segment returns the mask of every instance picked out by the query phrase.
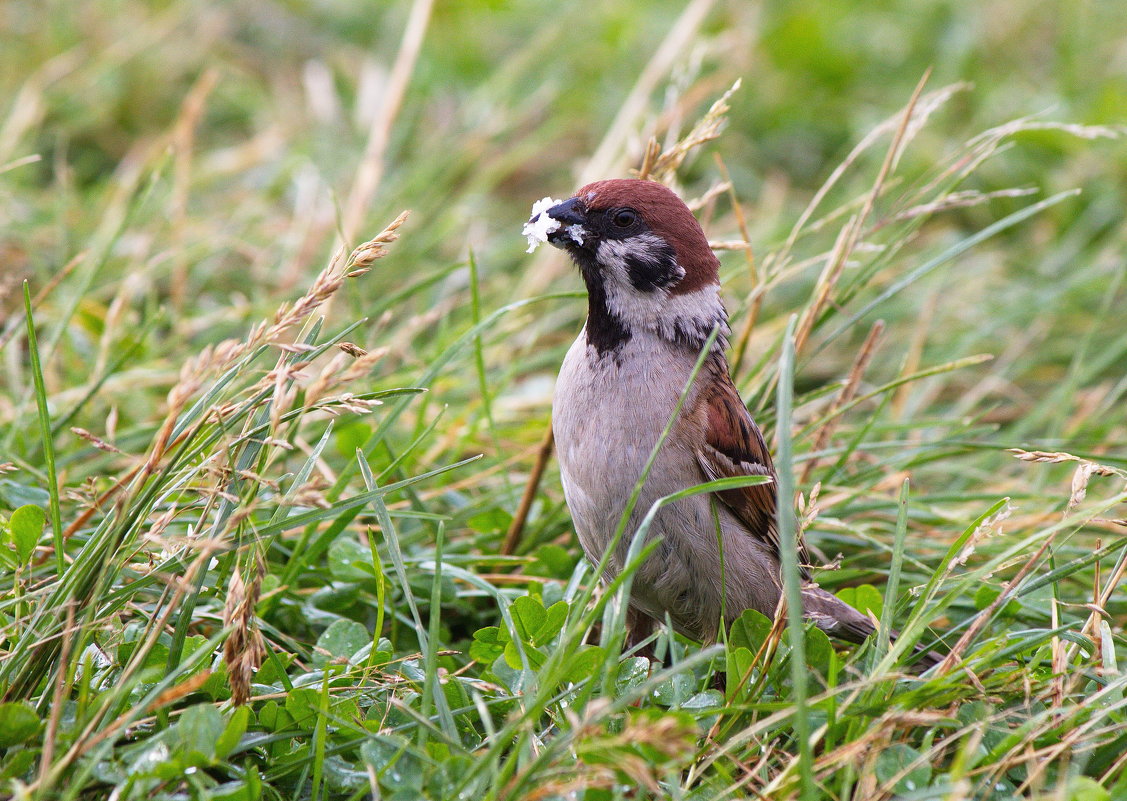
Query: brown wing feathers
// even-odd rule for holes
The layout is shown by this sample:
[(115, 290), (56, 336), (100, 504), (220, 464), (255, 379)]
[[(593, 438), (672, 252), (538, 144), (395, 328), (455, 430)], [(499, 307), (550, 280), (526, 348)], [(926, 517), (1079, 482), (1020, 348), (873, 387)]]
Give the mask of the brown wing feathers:
[[(697, 454), (703, 473), (709, 480), (744, 475), (763, 475), (772, 478), (772, 483), (718, 492), (718, 496), (747, 527), (750, 534), (768, 542), (777, 553), (780, 547), (776, 519), (776, 474), (762, 434), (744, 405), (724, 366), (714, 365), (717, 380), (709, 383), (710, 389), (701, 399), (703, 416), (706, 427), (706, 445)], [(806, 565), (811, 562), (804, 543), (800, 541), (798, 559), (803, 579), (810, 579)]]

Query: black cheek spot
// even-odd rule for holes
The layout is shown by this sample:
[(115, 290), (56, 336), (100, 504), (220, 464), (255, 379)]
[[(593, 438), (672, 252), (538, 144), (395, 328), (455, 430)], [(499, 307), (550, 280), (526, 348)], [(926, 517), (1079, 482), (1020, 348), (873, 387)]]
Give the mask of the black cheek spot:
[(666, 243), (642, 253), (629, 253), (624, 258), (628, 276), (635, 289), (644, 292), (651, 292), (674, 284), (684, 276), (684, 271), (677, 263), (673, 250)]

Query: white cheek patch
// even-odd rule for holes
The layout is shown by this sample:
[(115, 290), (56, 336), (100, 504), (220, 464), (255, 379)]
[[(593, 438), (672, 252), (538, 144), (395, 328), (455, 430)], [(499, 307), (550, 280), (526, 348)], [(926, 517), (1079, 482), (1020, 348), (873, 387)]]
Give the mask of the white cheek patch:
[(622, 240), (603, 240), (598, 246), (597, 259), (602, 269), (604, 278), (603, 282), (608, 310), (631, 330), (659, 330), (666, 315), (670, 296), (666, 290), (638, 291), (631, 282), (627, 257), (637, 258), (655, 254), (662, 241), (652, 234), (642, 234), (630, 239), (629, 243)]
[[(668, 340), (704, 341), (718, 322), (722, 325), (717, 347), (726, 347), (727, 326), (726, 317), (717, 284), (710, 284), (689, 293), (673, 294), (663, 287), (641, 292), (631, 281), (627, 258), (660, 258), (665, 242), (651, 232), (625, 240), (603, 240), (598, 246), (597, 259), (602, 269), (608, 310), (633, 332), (651, 331)], [(684, 275), (683, 268), (678, 267), (680, 280)]]

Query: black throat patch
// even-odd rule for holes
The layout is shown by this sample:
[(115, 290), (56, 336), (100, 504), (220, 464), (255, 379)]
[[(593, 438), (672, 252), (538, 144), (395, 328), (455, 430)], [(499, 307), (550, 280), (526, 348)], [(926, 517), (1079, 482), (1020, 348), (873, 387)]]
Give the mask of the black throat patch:
[(613, 352), (632, 338), (631, 332), (622, 321), (610, 311), (607, 302), (607, 295), (601, 270), (592, 256), (584, 254), (574, 254), (588, 291), (589, 311), (586, 326), (586, 335), (589, 344), (595, 347), (600, 356)]

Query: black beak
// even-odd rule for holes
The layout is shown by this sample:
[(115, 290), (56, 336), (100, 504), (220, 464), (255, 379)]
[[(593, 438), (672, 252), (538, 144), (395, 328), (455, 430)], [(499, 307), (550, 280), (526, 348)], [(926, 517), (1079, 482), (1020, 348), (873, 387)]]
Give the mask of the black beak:
[(548, 242), (556, 247), (568, 250), (579, 248), (591, 249), (595, 243), (595, 239), (587, 228), (588, 219), (585, 206), (579, 199), (574, 197), (549, 208), (544, 214), (561, 224), (557, 229), (547, 235)]
[(574, 225), (582, 225), (586, 223), (586, 217), (585, 210), (578, 198), (572, 198), (558, 204), (547, 210), (548, 216), (560, 222), (563, 226)]

